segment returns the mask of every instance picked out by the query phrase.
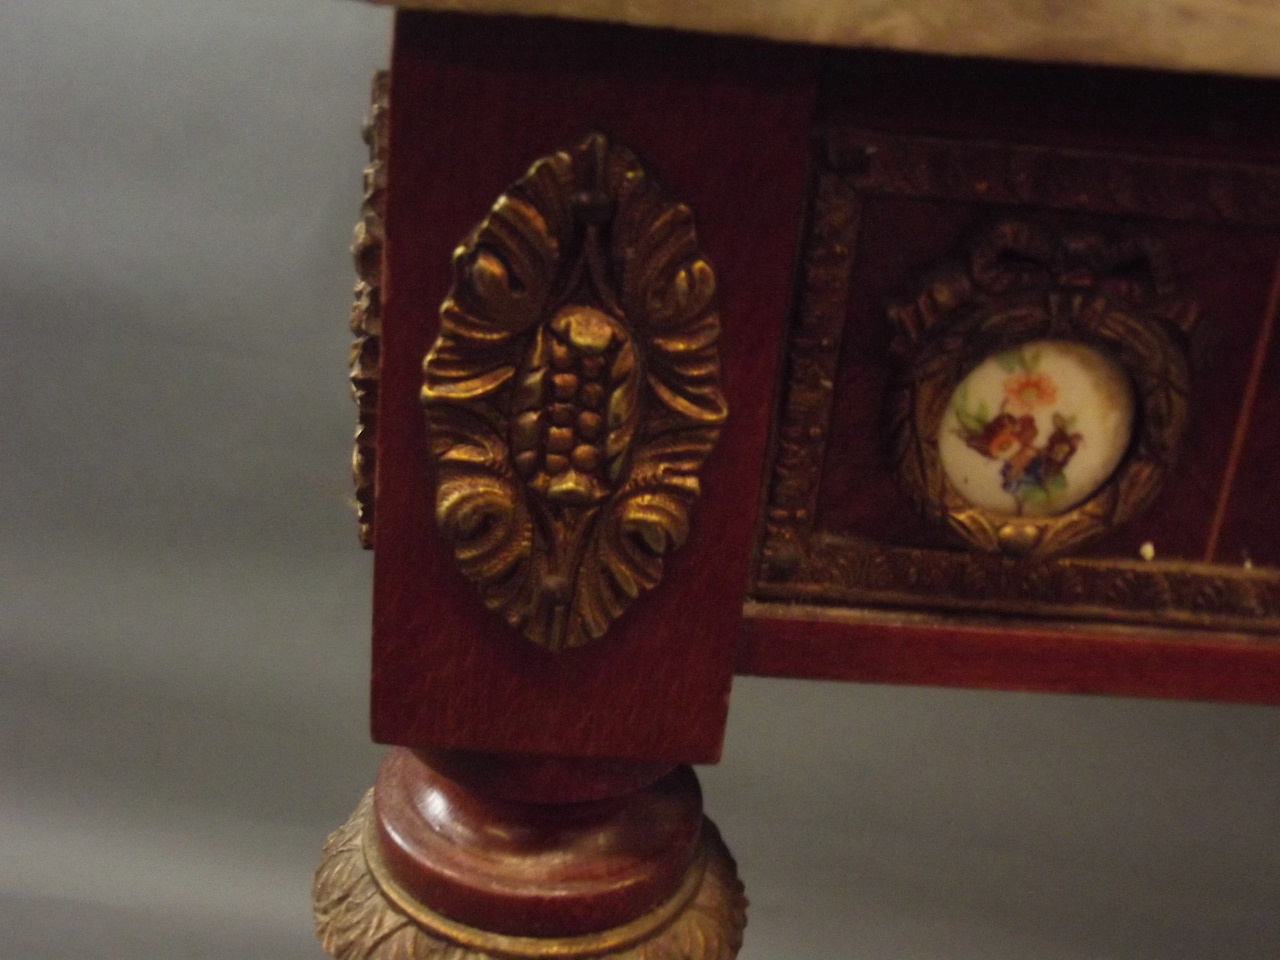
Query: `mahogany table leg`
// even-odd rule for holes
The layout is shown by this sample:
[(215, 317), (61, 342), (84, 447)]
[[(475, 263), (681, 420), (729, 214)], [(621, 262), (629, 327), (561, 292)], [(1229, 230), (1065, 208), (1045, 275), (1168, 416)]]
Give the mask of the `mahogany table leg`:
[(733, 860), (712, 823), (703, 816), (700, 791), (692, 768), (603, 761), (547, 760), (393, 748), (385, 759), (374, 788), (328, 841), (313, 891), (317, 928), (323, 947), (337, 960), (424, 960), (428, 958), (650, 958), (666, 960), (732, 960), (741, 945), (746, 903)]

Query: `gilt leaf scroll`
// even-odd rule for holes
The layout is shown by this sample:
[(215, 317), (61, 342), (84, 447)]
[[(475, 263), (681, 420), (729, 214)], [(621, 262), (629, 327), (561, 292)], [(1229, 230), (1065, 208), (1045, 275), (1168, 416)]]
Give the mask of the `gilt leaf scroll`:
[(529, 639), (552, 652), (598, 640), (630, 605), (662, 580), (665, 559), (685, 542), (700, 487), (698, 473), (716, 442), (728, 410), (720, 386), (718, 347), (720, 327), (714, 272), (698, 246), (691, 210), (668, 197), (632, 152), (594, 133), (576, 146), (540, 160), (496, 201), (489, 215), (454, 253), (454, 284), (441, 309), (440, 336), (425, 359), (422, 397), (436, 482), (436, 518), (462, 573), (476, 585), (486, 606)]

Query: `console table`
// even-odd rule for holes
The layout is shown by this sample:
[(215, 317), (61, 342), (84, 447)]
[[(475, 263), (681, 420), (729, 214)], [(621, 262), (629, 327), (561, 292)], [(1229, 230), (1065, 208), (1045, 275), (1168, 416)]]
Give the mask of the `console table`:
[(1272, 505), (1280, 408), (1280, 95), (1275, 13), (1255, 4), (1165, 4), (1144, 14), (1084, 3), (1046, 23), (1017, 3), (928, 6), (702, 3), (638, 8), (565, 3), (409, 3), (397, 16), (391, 68), (374, 81), (363, 214), (357, 230), (352, 382), (360, 416), (354, 458), (361, 542), (375, 551), (372, 734), (392, 747), (370, 795), (329, 841), (314, 890), (321, 942), (337, 960), (423, 956), (731, 958), (740, 946), (746, 903), (729, 851), (704, 813), (692, 765), (718, 760), (733, 674), (1280, 703), (1280, 514)]

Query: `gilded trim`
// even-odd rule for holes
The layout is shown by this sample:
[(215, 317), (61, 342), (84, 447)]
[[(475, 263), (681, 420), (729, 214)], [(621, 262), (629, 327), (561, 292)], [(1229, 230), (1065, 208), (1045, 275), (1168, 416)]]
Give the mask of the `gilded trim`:
[(350, 324), (353, 340), (349, 358), (351, 391), (358, 410), (352, 462), (359, 540), (362, 547), (369, 550), (374, 546), (377, 415), (381, 330), (382, 288), (390, 72), (378, 71), (373, 78), (369, 112), (362, 135), (369, 148), (369, 162), (363, 172), (364, 192), (360, 219), (356, 226), (351, 250), (357, 274)]
[(554, 652), (596, 641), (635, 600), (661, 582), (666, 557), (685, 543), (700, 486), (698, 473), (717, 440), (728, 409), (720, 386), (716, 276), (700, 248), (689, 208), (670, 199), (632, 152), (595, 133), (573, 147), (540, 160), (496, 201), (489, 215), (455, 251), (453, 289), (441, 308), (441, 332), (425, 360), (422, 396), (436, 481), (436, 519), (462, 573), (476, 585), (486, 606), (536, 644)]
[(934, 198), (1005, 205), (1026, 205), (1112, 216), (1275, 228), (1280, 222), (1280, 170), (1246, 163), (1135, 155), (1033, 145), (959, 141), (839, 127), (825, 134), (825, 166), (848, 179), (849, 185), (860, 193)]
[(597, 956), (625, 951), (655, 936), (670, 925), (691, 903), (703, 884), (709, 856), (709, 848), (700, 842), (689, 869), (676, 892), (652, 911), (620, 927), (585, 935), (557, 938), (524, 937), (489, 932), (461, 923), (432, 910), (417, 900), (399, 884), (385, 864), (379, 851), (376, 828), (370, 816), (364, 829), (363, 850), (369, 872), (387, 899), (421, 928), (464, 947), (481, 953), (524, 958), (556, 958), (560, 960)]
[[(889, 397), (888, 431), (893, 465), (916, 510), (975, 548), (1018, 556), (1045, 556), (1064, 552), (1111, 531), (1138, 514), (1152, 502), (1176, 461), (1187, 423), (1190, 394), (1189, 339), (1199, 308), (1179, 292), (1163, 247), (1146, 237), (1109, 238), (1095, 232), (1059, 232), (1026, 220), (1004, 220), (974, 236), (960, 255), (933, 266), (924, 282), (887, 310), (898, 334), (893, 350), (901, 359), (898, 380)], [(939, 457), (938, 431), (955, 388), (985, 358), (1043, 338), (1075, 341), (1114, 356), (1130, 379), (1139, 409), (1135, 436), (1114, 475), (1079, 507), (1044, 517), (999, 515), (969, 504), (947, 479)]]

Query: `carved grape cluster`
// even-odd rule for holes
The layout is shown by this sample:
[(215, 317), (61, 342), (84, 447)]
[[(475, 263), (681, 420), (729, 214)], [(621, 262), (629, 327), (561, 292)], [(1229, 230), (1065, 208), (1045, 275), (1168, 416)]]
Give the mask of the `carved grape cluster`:
[(608, 315), (593, 307), (574, 305), (563, 308), (541, 327), (522, 366), (513, 397), (511, 445), (515, 469), (530, 487), (554, 502), (579, 505), (597, 502), (608, 496), (623, 474), (627, 450), (634, 431), (638, 383), (635, 347), (624, 328)]
[(436, 484), (436, 519), (462, 573), (476, 585), (487, 608), (550, 652), (579, 647), (601, 637), (631, 604), (662, 581), (665, 559), (689, 536), (691, 511), (700, 494), (699, 472), (718, 438), (728, 410), (720, 387), (715, 274), (699, 247), (690, 210), (665, 194), (631, 152), (594, 133), (575, 146), (540, 160), (504, 193), (455, 254), (455, 283), (441, 309), (440, 334), (424, 361), (423, 403)]

